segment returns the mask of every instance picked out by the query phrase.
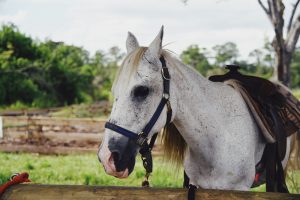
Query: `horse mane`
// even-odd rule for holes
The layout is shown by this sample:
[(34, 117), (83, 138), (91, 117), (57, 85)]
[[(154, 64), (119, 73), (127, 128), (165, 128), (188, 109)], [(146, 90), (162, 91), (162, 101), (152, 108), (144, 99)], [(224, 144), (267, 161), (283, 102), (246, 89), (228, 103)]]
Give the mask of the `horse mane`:
[(182, 162), (183, 164), (184, 156), (186, 151), (187, 145), (186, 141), (184, 139), (174, 124), (175, 123), (169, 123), (163, 130), (162, 137), (162, 141), (164, 153), (164, 156), (167, 160), (176, 165), (176, 167), (181, 166)]
[[(164, 157), (169, 161), (173, 163), (178, 167), (182, 164), (187, 146), (187, 144), (182, 136), (174, 124), (175, 123), (171, 123), (165, 127), (162, 132), (162, 141), (164, 152)], [(148, 48), (146, 47), (140, 47), (135, 50), (127, 55), (121, 65), (118, 71), (112, 87), (113, 94), (117, 88), (119, 81), (123, 84), (129, 81), (130, 77), (132, 76), (134, 72), (137, 72), (138, 66), (141, 59)], [(175, 59), (170, 54), (167, 50), (162, 50), (162, 54), (168, 63), (170, 63), (170, 67), (174, 67), (177, 72), (181, 73), (178, 65)]]
[[(176, 167), (182, 166), (187, 146), (186, 142), (177, 128), (173, 122), (169, 124), (163, 129), (162, 134), (162, 141), (164, 153), (164, 157), (169, 161), (174, 164), (175, 164)], [(162, 55), (169, 64), (169, 67), (171, 67), (178, 73), (182, 74), (178, 61), (170, 54), (171, 52), (167, 50), (162, 50)]]

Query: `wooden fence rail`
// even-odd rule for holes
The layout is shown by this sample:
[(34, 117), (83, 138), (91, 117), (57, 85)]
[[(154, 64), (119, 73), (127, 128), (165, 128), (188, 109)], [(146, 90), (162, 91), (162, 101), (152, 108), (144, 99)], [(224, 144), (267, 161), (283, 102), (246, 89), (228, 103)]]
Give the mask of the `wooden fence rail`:
[(91, 119), (73, 119), (61, 118), (39, 117), (24, 116), (20, 117), (7, 117), (2, 117), (3, 124), (2, 133), (2, 138), (0, 138), (0, 151), (11, 152), (22, 152), (45, 153), (51, 154), (55, 153), (60, 154), (76, 153), (81, 152), (96, 152), (98, 147), (101, 142), (104, 129), (105, 120)]
[[(0, 136), (0, 151), (7, 152), (25, 152), (49, 154), (59, 154), (82, 153), (97, 153), (98, 147), (102, 140), (104, 129), (105, 120), (95, 119), (71, 118), (55, 118), (47, 117), (25, 116), (2, 116), (3, 127)], [(160, 145), (158, 141), (155, 150), (155, 154), (160, 154)]]
[[(123, 200), (150, 200), (154, 199), (165, 200), (183, 200), (187, 199), (187, 189), (163, 188), (144, 188), (122, 187), (96, 186), (70, 185), (47, 185), (25, 184), (13, 186), (5, 192), (1, 199), (4, 200), (30, 200), (34, 199), (53, 200), (61, 199), (64, 200), (78, 200), (82, 199), (97, 200), (110, 200), (114, 199)], [(263, 193), (235, 191), (208, 190), (198, 189), (196, 193), (196, 199), (207, 200), (217, 200), (221, 199), (226, 200), (254, 199), (265, 200), (269, 199), (276, 200), (300, 200), (300, 195), (298, 194)]]

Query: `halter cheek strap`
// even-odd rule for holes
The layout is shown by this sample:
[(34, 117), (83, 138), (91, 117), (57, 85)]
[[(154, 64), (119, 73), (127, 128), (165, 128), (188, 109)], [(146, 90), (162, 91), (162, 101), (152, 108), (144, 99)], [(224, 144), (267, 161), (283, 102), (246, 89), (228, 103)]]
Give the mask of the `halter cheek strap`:
[(144, 186), (149, 186), (148, 178), (153, 168), (151, 151), (154, 145), (158, 133), (155, 133), (152, 137), (148, 145), (148, 136), (153, 127), (157, 121), (165, 106), (167, 106), (167, 117), (165, 127), (170, 123), (172, 115), (172, 111), (169, 99), (170, 95), (170, 76), (164, 57), (161, 57), (160, 59), (162, 66), (161, 72), (163, 80), (163, 91), (162, 98), (159, 104), (150, 120), (146, 125), (143, 130), (139, 133), (135, 133), (129, 130), (107, 121), (104, 127), (125, 136), (134, 141), (138, 145), (140, 146), (140, 153), (142, 158), (144, 167), (146, 171), (146, 176), (145, 174), (146, 180), (141, 184)]

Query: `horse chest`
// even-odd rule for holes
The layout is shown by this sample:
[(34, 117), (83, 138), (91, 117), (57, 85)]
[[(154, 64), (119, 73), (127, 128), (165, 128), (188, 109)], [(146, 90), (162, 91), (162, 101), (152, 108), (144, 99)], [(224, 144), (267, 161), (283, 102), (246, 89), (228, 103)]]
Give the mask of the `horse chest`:
[(255, 141), (253, 131), (248, 128), (250, 124), (245, 121), (251, 121), (251, 117), (243, 116), (232, 113), (221, 119), (217, 118), (210, 118), (210, 126), (202, 121), (198, 121), (197, 127), (190, 128), (189, 131), (194, 133), (189, 136), (190, 145), (185, 162), (185, 169), (188, 175), (191, 174), (192, 179), (191, 177), (191, 181), (200, 186), (206, 188), (231, 188), (240, 187), (237, 185), (231, 185), (231, 182), (247, 182), (241, 185), (249, 184), (250, 180), (242, 178), (246, 176), (251, 177), (254, 170), (248, 169), (252, 167), (251, 162), (253, 162), (251, 157), (253, 153), (255, 145), (254, 144)]

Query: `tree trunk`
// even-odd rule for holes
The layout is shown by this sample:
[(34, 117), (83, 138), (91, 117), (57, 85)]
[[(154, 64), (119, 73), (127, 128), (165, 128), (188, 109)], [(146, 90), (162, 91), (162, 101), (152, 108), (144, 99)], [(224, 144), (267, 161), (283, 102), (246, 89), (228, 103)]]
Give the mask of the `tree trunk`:
[(272, 45), (275, 51), (275, 64), (274, 68), (273, 79), (281, 82), (285, 85), (289, 87), (290, 85), (290, 66), (295, 48), (300, 34), (300, 14), (295, 18), (296, 9), (300, 3), (300, 0), (295, 0), (295, 4), (293, 6), (291, 15), (288, 22), (286, 39), (284, 36), (283, 32), (284, 26), (284, 13), (285, 7), (282, 0), (266, 0), (266, 5), (261, 1), (263, 0), (258, 0), (258, 2), (268, 17), (270, 21), (274, 28), (275, 36), (273, 40)]
[(291, 77), (290, 70), (290, 66), (292, 58), (292, 53), (285, 51), (283, 53), (283, 63), (282, 68), (280, 72), (279, 74), (278, 72), (278, 77), (279, 81), (280, 81), (285, 85), (288, 87), (290, 87), (290, 75)]
[(277, 45), (275, 39), (273, 42), (273, 48), (274, 46), (276, 56), (275, 57), (275, 63), (273, 77), (276, 81), (280, 81), (280, 82), (288, 87), (290, 86), (290, 66), (292, 58), (292, 53), (287, 51), (288, 50), (284, 47), (286, 46), (280, 47)]

